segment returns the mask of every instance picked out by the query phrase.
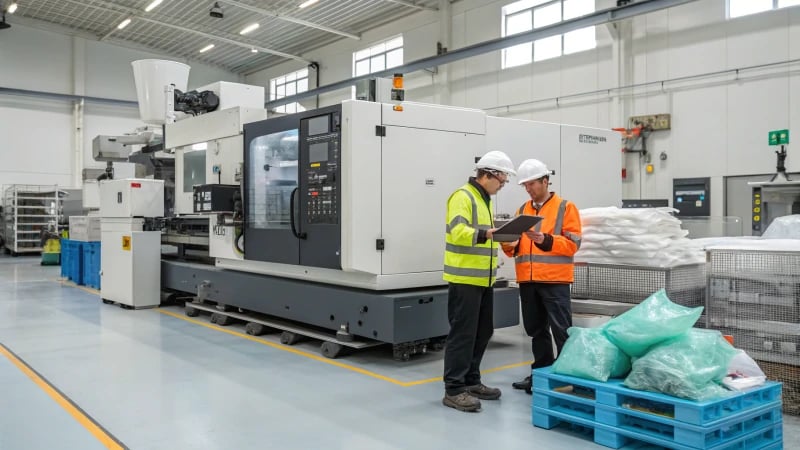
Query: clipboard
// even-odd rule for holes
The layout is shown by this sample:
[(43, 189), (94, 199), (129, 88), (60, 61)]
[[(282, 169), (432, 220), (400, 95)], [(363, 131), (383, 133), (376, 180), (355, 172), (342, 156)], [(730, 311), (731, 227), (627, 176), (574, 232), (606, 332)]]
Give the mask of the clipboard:
[(543, 218), (542, 216), (526, 215), (519, 215), (514, 218), (496, 230), (492, 235), (492, 239), (497, 242), (512, 242), (520, 238), (521, 234), (529, 230), (541, 221)]

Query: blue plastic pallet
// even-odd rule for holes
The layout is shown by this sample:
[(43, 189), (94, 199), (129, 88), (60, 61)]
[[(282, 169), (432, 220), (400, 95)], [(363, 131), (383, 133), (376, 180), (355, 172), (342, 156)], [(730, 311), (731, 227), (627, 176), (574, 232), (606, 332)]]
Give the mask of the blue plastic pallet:
[(84, 284), (95, 289), (100, 289), (100, 279), (101, 261), (100, 242), (84, 242), (82, 252), (82, 274), (83, 284)]
[(61, 239), (61, 276), (70, 280), (78, 284), (83, 284), (83, 271), (82, 264), (83, 242), (65, 239)]
[[(747, 411), (771, 405), (775, 402), (780, 403), (782, 384), (771, 381), (762, 386), (745, 392), (735, 393), (723, 399), (704, 402), (698, 402), (652, 392), (634, 390), (624, 386), (621, 379), (611, 379), (606, 382), (600, 382), (553, 373), (550, 367), (533, 370), (533, 389), (546, 394), (550, 397), (568, 400), (588, 406), (601, 405), (617, 408), (624, 408), (634, 411), (652, 411), (648, 416), (663, 417), (686, 424), (702, 426), (712, 426), (723, 423), (725, 419)], [(547, 404), (537, 405), (546, 408)], [(537, 400), (534, 394), (534, 406)]]
[[(632, 430), (616, 428), (612, 426), (598, 423), (588, 419), (557, 411), (551, 411), (533, 407), (534, 424), (543, 428), (551, 429), (557, 426), (567, 425), (574, 430), (580, 431), (592, 435), (594, 442), (614, 449), (625, 448), (645, 449), (654, 448), (666, 448), (678, 450), (697, 450), (699, 448), (676, 443), (652, 435), (642, 434)], [(705, 450), (783, 450), (783, 423), (778, 423), (752, 431), (720, 444), (701, 448)]]

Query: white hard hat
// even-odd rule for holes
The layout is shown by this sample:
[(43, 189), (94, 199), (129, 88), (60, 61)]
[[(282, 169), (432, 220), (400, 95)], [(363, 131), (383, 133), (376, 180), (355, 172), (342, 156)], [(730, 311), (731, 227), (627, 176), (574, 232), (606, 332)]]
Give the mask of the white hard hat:
[(548, 169), (544, 163), (535, 159), (527, 159), (520, 164), (518, 171), (519, 176), (518, 179), (518, 184), (522, 185), (527, 182), (551, 175), (552, 172)]
[(475, 167), (477, 169), (500, 171), (509, 175), (516, 175), (516, 171), (514, 170), (512, 161), (506, 154), (500, 151), (490, 151), (480, 158)]

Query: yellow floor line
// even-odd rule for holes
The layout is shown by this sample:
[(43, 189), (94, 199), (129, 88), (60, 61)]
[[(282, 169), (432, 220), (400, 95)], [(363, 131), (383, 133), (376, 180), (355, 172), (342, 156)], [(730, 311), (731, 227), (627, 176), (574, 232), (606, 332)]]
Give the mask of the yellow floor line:
[[(210, 324), (184, 316), (184, 315), (161, 309), (156, 309), (161, 313), (182, 320), (211, 329), (239, 337), (280, 350), (285, 351), (312, 359), (316, 361), (324, 363), (355, 372), (400, 386), (407, 387), (436, 382), (441, 382), (442, 378), (438, 377), (414, 381), (402, 381), (357, 367), (281, 344), (275, 343), (222, 327)], [(485, 370), (481, 373), (490, 373), (531, 364), (531, 361), (527, 361)]]
[(63, 286), (72, 287), (80, 289), (91, 294), (100, 295), (100, 291), (86, 286), (78, 285), (70, 281), (63, 279), (57, 279), (53, 281), (60, 283)]
[(24, 362), (4, 346), (0, 343), (0, 353), (4, 356), (21, 371), (27, 376), (60, 406), (68, 413), (94, 437), (108, 449), (127, 449), (109, 434), (98, 424), (92, 419), (80, 410), (73, 402), (68, 399)]

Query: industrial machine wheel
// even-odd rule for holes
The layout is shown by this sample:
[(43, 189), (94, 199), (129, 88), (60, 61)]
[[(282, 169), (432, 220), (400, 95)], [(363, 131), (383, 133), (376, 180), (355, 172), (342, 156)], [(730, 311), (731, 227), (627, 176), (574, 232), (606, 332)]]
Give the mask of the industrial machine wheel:
[(216, 324), (219, 317), (221, 317), (221, 315), (217, 313), (212, 313), (210, 317), (210, 322)]
[(234, 323), (235, 319), (229, 316), (221, 314), (217, 314), (216, 322), (214, 322), (218, 325), (222, 326), (226, 326), (230, 325)]
[(285, 331), (281, 333), (280, 342), (285, 345), (294, 345), (302, 340), (302, 336), (293, 332)]
[(334, 359), (341, 355), (345, 348), (341, 345), (337, 343), (328, 341), (324, 341), (321, 345), (320, 351), (322, 355), (328, 358)]
[(263, 335), (266, 331), (266, 327), (264, 325), (253, 322), (248, 322), (245, 327), (245, 330), (248, 335), (257, 336)]
[(185, 306), (185, 312), (186, 316), (191, 317), (196, 317), (199, 315), (199, 311), (195, 308), (190, 306)]

